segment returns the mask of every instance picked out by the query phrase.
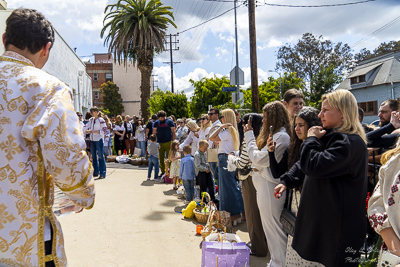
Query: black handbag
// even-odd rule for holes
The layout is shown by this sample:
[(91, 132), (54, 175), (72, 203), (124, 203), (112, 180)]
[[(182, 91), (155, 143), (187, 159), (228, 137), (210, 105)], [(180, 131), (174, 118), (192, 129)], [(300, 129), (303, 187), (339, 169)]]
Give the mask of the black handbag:
[[(292, 189), (287, 191), (286, 199), (285, 204), (280, 216), (280, 222), (282, 223), (282, 227), (283, 229), (288, 235), (293, 236), (294, 234), (295, 228), (296, 216), (291, 210), (292, 195), (296, 192)], [(297, 197), (296, 200), (297, 202)]]

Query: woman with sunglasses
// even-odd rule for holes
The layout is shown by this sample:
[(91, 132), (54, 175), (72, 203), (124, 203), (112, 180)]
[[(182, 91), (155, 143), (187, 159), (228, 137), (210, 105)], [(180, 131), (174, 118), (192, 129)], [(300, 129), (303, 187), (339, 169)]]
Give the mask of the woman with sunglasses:
[(180, 144), (182, 144), (187, 137), (188, 135), (188, 128), (185, 124), (183, 119), (178, 119), (177, 124), (176, 136), (175, 140), (179, 141)]
[(208, 114), (202, 114), (201, 117), (201, 125), (199, 133), (199, 140), (207, 139), (206, 138), (206, 136), (209, 132), (211, 128), (211, 120), (210, 122)]

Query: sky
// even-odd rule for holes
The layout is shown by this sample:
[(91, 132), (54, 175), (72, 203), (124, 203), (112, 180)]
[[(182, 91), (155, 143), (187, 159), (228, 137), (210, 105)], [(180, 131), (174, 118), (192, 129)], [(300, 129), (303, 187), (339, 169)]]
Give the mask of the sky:
[[(303, 34), (308, 32), (332, 41), (336, 43), (341, 42), (349, 44), (355, 54), (363, 48), (374, 50), (380, 43), (400, 39), (400, 0), (379, 0), (351, 5), (324, 7), (302, 7), (274, 6), (270, 4), (291, 5), (325, 5), (353, 3), (366, 0), (256, 0), (256, 24), (258, 79), (260, 84), (270, 76), (279, 77), (278, 72), (269, 72), (275, 69), (277, 59), (276, 55), (280, 46), (287, 44), (295, 45)], [(174, 90), (179, 92), (184, 91), (188, 96), (192, 95), (194, 89), (189, 80), (197, 81), (204, 77), (227, 76), (236, 65), (235, 44), (235, 23), (233, 10), (234, 4), (233, 0), (162, 0), (165, 6), (171, 6), (177, 28), (169, 27), (166, 34), (179, 34), (177, 37), (179, 50), (173, 50), (173, 61), (178, 63), (174, 64)], [(93, 53), (104, 53), (109, 50), (100, 37), (100, 33), (103, 26), (104, 12), (106, 5), (118, 2), (114, 0), (76, 0), (72, 1), (58, 0), (10, 0), (6, 2), (10, 9), (21, 7), (33, 8), (43, 13), (51, 22), (71, 48), (76, 48), (76, 52), (81, 59), (94, 61)], [(237, 0), (237, 24), (239, 52), (239, 66), (244, 72), (244, 84), (240, 87), (246, 90), (250, 85), (250, 65), (248, 8), (244, 3), (248, 1)], [(156, 85), (163, 91), (171, 90), (171, 74), (170, 65), (163, 62), (170, 62), (170, 52), (163, 52), (155, 57), (153, 73)]]

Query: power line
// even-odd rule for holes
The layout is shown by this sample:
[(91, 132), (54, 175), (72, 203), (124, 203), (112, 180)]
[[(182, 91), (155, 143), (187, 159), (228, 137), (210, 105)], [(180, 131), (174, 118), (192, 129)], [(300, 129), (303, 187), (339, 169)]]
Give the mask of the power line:
[[(195, 26), (189, 28), (178, 33), (180, 34), (193, 29), (203, 25), (215, 19), (220, 17), (229, 12), (235, 9), (236, 8), (232, 8), (220, 14), (215, 17), (205, 21)], [(242, 6), (244, 5), (240, 5), (238, 6), (237, 7), (237, 8)], [(372, 0), (374, 1), (376, 0)]]
[(327, 7), (332, 7), (343, 6), (359, 4), (376, 1), (378, 0), (365, 0), (363, 1), (347, 3), (334, 4), (318, 5), (293, 5), (279, 4), (265, 3), (265, 1), (263, 5), (271, 6), (284, 7), (293, 7), (308, 8)]
[(354, 47), (360, 44), (372, 36), (391, 26), (400, 20), (400, 16), (397, 17), (391, 21), (384, 25), (367, 36), (361, 39), (355, 43), (354, 43), (353, 47)]

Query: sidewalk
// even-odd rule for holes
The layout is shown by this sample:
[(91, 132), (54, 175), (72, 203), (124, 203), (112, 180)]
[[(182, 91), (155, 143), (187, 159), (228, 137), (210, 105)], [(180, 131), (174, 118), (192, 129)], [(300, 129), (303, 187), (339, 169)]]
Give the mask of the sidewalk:
[[(96, 180), (96, 201), (94, 207), (79, 214), (74, 214), (59, 218), (64, 233), (65, 245), (69, 266), (74, 267), (159, 266), (201, 266), (201, 249), (199, 248), (202, 238), (195, 235), (196, 219), (183, 219), (182, 215), (176, 212), (185, 207), (182, 200), (177, 197), (172, 185), (147, 180), (147, 168), (137, 167), (127, 164), (107, 163), (107, 178), (102, 180)], [(244, 242), (249, 241), (246, 224), (243, 222), (233, 228)], [(255, 267), (267, 265), (269, 259), (251, 256), (250, 266)]]

